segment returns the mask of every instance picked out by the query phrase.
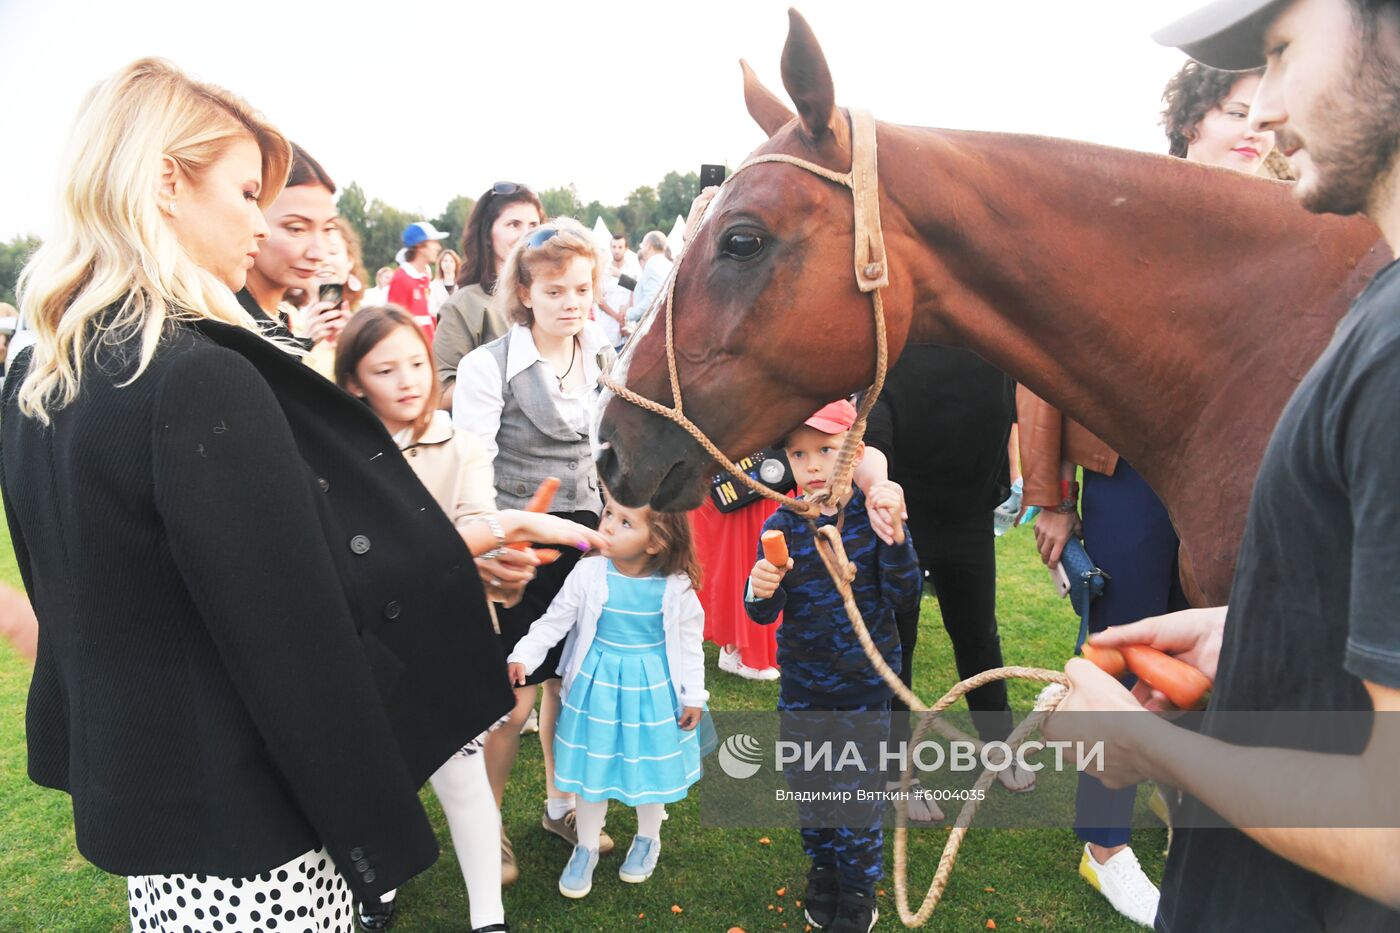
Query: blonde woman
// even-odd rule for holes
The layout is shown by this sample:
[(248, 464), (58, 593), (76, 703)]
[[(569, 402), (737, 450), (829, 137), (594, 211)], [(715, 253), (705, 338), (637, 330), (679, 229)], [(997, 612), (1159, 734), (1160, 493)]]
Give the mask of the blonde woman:
[(291, 155), (286, 140), (236, 96), (188, 78), (166, 62), (143, 59), (94, 89), (81, 110), (63, 169), (60, 223), (20, 278), (21, 305), (37, 342), (16, 359), (0, 422), (4, 507), (21, 571), (40, 624), (37, 657), (26, 715), (31, 779), (72, 795), (78, 849), (96, 866), (127, 876), (133, 928), (254, 930), (289, 914), (302, 927), (350, 933), (352, 897), (370, 902), (430, 866), (438, 850), (416, 792), (428, 775), (513, 705), (501, 654), (486, 618), (483, 593), (462, 538), (411, 473), (377, 417), (263, 334), (235, 297), (269, 232), (261, 210), (278, 197)]

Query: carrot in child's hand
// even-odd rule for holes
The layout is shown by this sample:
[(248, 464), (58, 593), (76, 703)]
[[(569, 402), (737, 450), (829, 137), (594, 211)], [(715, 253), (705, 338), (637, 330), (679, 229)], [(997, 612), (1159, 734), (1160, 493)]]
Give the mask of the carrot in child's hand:
[(789, 554), (784, 534), (779, 530), (774, 529), (764, 532), (761, 536), (761, 543), (765, 559), (780, 570), (786, 569), (789, 559)]
[(541, 566), (551, 564), (558, 560), (560, 556), (560, 551), (552, 548), (536, 548), (535, 554)]
[[(548, 511), (554, 497), (560, 486), (560, 478), (549, 476), (543, 480), (523, 511), (538, 513), (544, 513)], [(529, 548), (529, 544), (525, 542), (515, 542), (506, 546), (516, 550), (525, 550)], [(552, 560), (541, 558), (541, 564), (552, 563)], [(556, 554), (554, 559), (558, 559)]]
[(1198, 709), (1205, 706), (1212, 686), (1210, 680), (1199, 670), (1187, 663), (1146, 645), (1123, 645), (1120, 650), (1128, 669), (1149, 685), (1163, 694), (1180, 710)]
[(1122, 654), (1118, 649), (1110, 647), (1099, 647), (1087, 642), (1080, 647), (1083, 656), (1109, 675), (1120, 678), (1126, 671), (1126, 662)]

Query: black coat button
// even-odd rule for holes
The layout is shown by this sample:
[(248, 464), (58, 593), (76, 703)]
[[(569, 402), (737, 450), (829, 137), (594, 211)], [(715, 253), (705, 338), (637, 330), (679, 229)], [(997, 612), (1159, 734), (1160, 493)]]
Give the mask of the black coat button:
[(363, 879), (366, 884), (373, 883), (377, 877), (375, 871), (369, 870), (363, 874)]
[(362, 555), (368, 552), (371, 546), (370, 541), (365, 535), (355, 535), (350, 542), (350, 548), (353, 553), (357, 555)]
[(395, 620), (401, 615), (401, 605), (396, 601), (390, 601), (384, 608), (384, 616), (390, 620)]
[(357, 871), (363, 874), (369, 870), (369, 864), (367, 860), (361, 859), (355, 862), (355, 867)]
[(323, 478), (318, 478), (317, 482), (320, 488), (323, 493), (328, 493), (330, 486), (329, 480)]
[(364, 855), (363, 850), (358, 847), (350, 849), (349, 856), (352, 861), (357, 861), (363, 859)]

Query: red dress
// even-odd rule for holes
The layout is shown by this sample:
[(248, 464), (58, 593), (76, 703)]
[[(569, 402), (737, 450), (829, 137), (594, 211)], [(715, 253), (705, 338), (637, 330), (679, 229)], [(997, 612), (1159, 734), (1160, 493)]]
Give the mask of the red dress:
[(697, 551), (704, 575), (698, 595), (705, 612), (704, 638), (720, 646), (737, 645), (743, 665), (760, 670), (776, 666), (776, 634), (781, 621), (771, 625), (759, 625), (748, 618), (742, 604), (746, 581), (755, 561), (763, 524), (779, 506), (765, 497), (733, 512), (722, 514), (708, 497), (703, 505), (690, 513)]

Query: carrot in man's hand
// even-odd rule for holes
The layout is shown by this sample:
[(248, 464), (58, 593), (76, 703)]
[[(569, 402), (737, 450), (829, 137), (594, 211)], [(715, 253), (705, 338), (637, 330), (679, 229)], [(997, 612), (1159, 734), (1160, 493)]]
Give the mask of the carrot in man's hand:
[(1120, 677), (1126, 672), (1126, 662), (1122, 654), (1118, 649), (1110, 647), (1099, 647), (1087, 642), (1081, 646), (1082, 655), (1108, 674), (1115, 677)]
[(1198, 709), (1205, 706), (1212, 686), (1210, 680), (1200, 671), (1186, 662), (1146, 645), (1124, 645), (1117, 648), (1098, 647), (1087, 643), (1081, 649), (1084, 657), (1112, 676), (1120, 676), (1127, 670), (1164, 695), (1178, 708), (1184, 710)]
[(761, 536), (761, 543), (765, 559), (780, 570), (786, 569), (789, 559), (789, 554), (785, 538), (781, 531), (775, 529), (764, 532)]
[(1146, 645), (1123, 645), (1120, 649), (1128, 668), (1142, 680), (1166, 696), (1178, 709), (1187, 710), (1203, 708), (1208, 700), (1211, 689), (1211, 681), (1199, 670), (1187, 663)]

